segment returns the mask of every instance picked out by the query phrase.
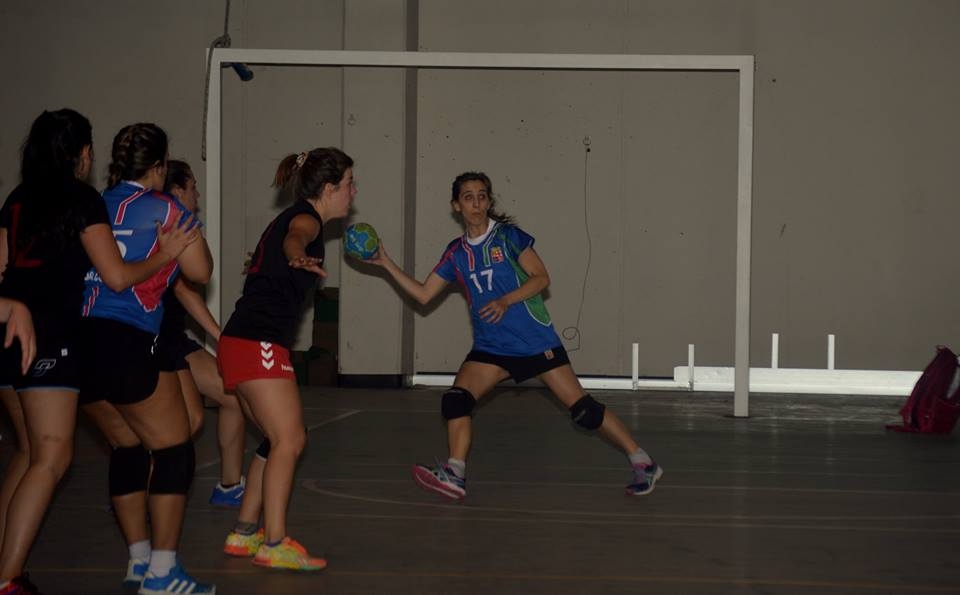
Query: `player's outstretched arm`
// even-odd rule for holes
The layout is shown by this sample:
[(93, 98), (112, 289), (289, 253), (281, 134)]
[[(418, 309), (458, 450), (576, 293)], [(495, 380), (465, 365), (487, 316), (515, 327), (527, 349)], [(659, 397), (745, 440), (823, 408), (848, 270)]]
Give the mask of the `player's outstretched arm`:
[(290, 266), (312, 272), (322, 277), (326, 277), (326, 271), (321, 267), (322, 259), (306, 255), (306, 247), (318, 238), (321, 231), (320, 223), (314, 218), (304, 214), (299, 214), (291, 220), (287, 233), (283, 241), (283, 250)]
[(448, 282), (433, 272), (421, 283), (406, 273), (389, 257), (381, 240), (377, 254), (366, 262), (383, 267), (406, 293), (421, 304), (426, 305), (444, 290)]

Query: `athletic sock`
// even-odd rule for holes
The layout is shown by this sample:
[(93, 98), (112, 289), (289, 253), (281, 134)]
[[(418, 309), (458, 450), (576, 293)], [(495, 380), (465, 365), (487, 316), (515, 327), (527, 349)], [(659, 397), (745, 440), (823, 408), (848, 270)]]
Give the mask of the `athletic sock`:
[(176, 551), (168, 550), (153, 550), (150, 560), (148, 571), (155, 577), (164, 577), (168, 575), (176, 563)]
[(255, 534), (258, 530), (258, 523), (252, 523), (240, 522), (238, 521), (235, 525), (233, 531), (239, 534), (247, 536)]
[(638, 448), (635, 452), (629, 454), (628, 456), (632, 466), (643, 465), (649, 465), (653, 463), (652, 459), (642, 448)]
[(151, 556), (151, 542), (148, 540), (143, 540), (134, 543), (128, 546), (129, 557), (132, 559), (145, 560), (150, 560)]
[(465, 479), (465, 472), (466, 462), (460, 459), (449, 457), (447, 463), (447, 464), (454, 472), (460, 479)]

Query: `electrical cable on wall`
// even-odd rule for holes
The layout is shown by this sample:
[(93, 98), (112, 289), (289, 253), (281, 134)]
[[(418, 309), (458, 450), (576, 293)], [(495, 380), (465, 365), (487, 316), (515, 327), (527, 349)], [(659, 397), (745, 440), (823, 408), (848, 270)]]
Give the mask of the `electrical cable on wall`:
[(589, 229), (587, 200), (588, 196), (588, 160), (592, 142), (589, 136), (585, 136), (583, 140), (584, 150), (583, 202), (584, 212), (584, 223), (587, 247), (586, 253), (587, 259), (581, 291), (581, 296), (575, 324), (564, 328), (561, 332), (562, 339), (569, 341), (576, 341), (576, 347), (566, 348), (568, 352), (580, 350), (582, 342), (582, 336), (579, 328), (580, 324), (591, 263), (592, 253), (592, 242)]
[[(231, 0), (226, 0), (224, 26), (223, 34), (212, 41), (209, 47), (205, 79), (204, 104), (201, 132), (202, 136), (201, 153), (202, 160), (206, 161), (206, 128), (208, 113), (209, 94), (212, 60), (212, 51), (216, 48), (227, 48), (231, 47), (231, 39), (228, 32), (229, 28), (229, 23)], [(246, 64), (240, 63), (227, 63), (222, 67), (232, 67), (242, 81), (246, 82), (252, 80), (254, 75), (252, 71)]]

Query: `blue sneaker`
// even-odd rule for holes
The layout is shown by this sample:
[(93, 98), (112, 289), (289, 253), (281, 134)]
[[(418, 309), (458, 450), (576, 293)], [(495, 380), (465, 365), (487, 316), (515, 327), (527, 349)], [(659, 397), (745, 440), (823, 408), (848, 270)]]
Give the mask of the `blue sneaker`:
[(646, 495), (653, 491), (656, 481), (663, 475), (663, 468), (654, 462), (652, 462), (648, 465), (644, 464), (633, 465), (634, 480), (631, 484), (627, 485), (625, 489), (628, 495)]
[(172, 593), (179, 593), (195, 595), (215, 595), (216, 591), (215, 585), (199, 583), (185, 572), (179, 563), (171, 569), (170, 573), (162, 577), (155, 577), (151, 572), (147, 571), (137, 595), (168, 595)]
[(465, 479), (460, 477), (447, 465), (437, 461), (437, 466), (432, 468), (418, 464), (413, 466), (413, 475), (416, 482), (424, 489), (435, 492), (454, 500), (461, 500), (466, 496), (465, 485)]
[(127, 586), (140, 585), (142, 582), (149, 566), (149, 559), (131, 558), (128, 562), (127, 572), (125, 577), (123, 580), (123, 584)]
[(236, 508), (240, 507), (243, 495), (245, 491), (245, 478), (241, 477), (240, 483), (225, 489), (219, 481), (214, 488), (210, 497), (209, 503), (214, 506)]

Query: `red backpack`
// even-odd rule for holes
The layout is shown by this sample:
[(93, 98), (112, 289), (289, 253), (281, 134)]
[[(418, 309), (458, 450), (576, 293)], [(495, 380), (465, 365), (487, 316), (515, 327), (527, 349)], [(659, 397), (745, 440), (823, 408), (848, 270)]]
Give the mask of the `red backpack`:
[(938, 346), (936, 356), (928, 365), (915, 385), (908, 399), (901, 409), (900, 414), (903, 419), (903, 425), (888, 425), (887, 428), (894, 431), (939, 434), (950, 434), (960, 417), (960, 364), (956, 355), (946, 346)]

